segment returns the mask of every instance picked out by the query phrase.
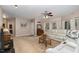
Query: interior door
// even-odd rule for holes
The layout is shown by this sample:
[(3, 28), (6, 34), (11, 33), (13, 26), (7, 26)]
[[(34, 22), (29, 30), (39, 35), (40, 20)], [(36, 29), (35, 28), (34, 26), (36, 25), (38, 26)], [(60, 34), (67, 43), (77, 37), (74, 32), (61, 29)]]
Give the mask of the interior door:
[(42, 25), (41, 24), (37, 24), (37, 36), (39, 36), (43, 34), (44, 32), (43, 28), (42, 30)]

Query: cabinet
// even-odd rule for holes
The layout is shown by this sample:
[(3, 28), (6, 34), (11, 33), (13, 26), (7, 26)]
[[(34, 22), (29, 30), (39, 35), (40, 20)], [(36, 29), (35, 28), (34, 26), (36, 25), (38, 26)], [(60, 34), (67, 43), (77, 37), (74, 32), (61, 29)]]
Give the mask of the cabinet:
[(12, 24), (9, 24), (9, 30), (10, 34), (13, 34), (13, 28)]

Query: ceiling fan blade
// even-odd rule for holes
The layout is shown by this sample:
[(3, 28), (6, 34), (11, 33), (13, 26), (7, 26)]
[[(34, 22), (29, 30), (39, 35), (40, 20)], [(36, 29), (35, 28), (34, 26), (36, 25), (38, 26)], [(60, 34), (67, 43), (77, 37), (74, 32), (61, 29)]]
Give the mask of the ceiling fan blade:
[(40, 13), (43, 15), (47, 15), (47, 13)]
[(52, 12), (45, 11), (46, 12), (40, 14), (43, 14), (45, 16), (53, 16), (52, 13)]
[(52, 14), (52, 12), (47, 13), (50, 14)]
[(48, 14), (50, 15), (47, 16), (54, 16), (52, 15)]

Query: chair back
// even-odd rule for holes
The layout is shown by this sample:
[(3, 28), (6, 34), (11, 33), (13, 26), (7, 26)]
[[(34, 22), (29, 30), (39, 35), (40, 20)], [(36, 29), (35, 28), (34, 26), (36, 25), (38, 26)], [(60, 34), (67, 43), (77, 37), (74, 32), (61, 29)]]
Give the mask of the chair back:
[(43, 39), (46, 40), (47, 35), (45, 34), (43, 34)]

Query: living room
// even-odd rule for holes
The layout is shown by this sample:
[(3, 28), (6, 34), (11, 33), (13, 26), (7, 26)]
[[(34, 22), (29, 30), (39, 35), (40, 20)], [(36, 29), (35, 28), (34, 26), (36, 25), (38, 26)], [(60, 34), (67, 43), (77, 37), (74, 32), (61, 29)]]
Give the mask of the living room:
[[(5, 28), (7, 28), (11, 35), (13, 40), (13, 44), (14, 44), (13, 46), (15, 50), (16, 53), (31, 53), (29, 52), (38, 53), (44, 53), (49, 52), (47, 53), (51, 52), (50, 53), (54, 51), (54, 53), (58, 52), (62, 53), (60, 52), (70, 52), (75, 53), (73, 52), (78, 52), (78, 48), (79, 48), (77, 45), (79, 44), (77, 39), (79, 38), (77, 36), (76, 39), (71, 38), (70, 39), (67, 35), (68, 30), (70, 32), (76, 31), (77, 33), (75, 34), (79, 33), (77, 32), (79, 28), (78, 24), (79, 20), (79, 5), (1, 5), (0, 8), (0, 28), (2, 28), (2, 25), (5, 24)], [(62, 46), (63, 43), (67, 43), (68, 42), (67, 46), (66, 46), (65, 50), (60, 51), (56, 50), (60, 48), (59, 46), (63, 47)], [(40, 38), (44, 35), (42, 34), (45, 34), (47, 40), (42, 40), (42, 38)], [(70, 47), (67, 47), (68, 45), (75, 48), (71, 49)], [(68, 35), (71, 34), (73, 36), (71, 33), (68, 33)], [(43, 43), (41, 42), (44, 41)], [(40, 29), (42, 30), (39, 30)]]

